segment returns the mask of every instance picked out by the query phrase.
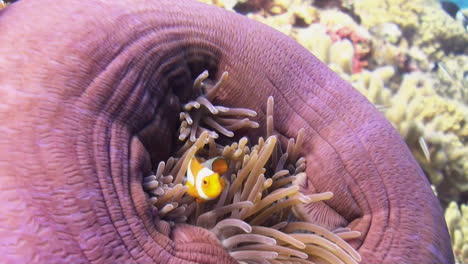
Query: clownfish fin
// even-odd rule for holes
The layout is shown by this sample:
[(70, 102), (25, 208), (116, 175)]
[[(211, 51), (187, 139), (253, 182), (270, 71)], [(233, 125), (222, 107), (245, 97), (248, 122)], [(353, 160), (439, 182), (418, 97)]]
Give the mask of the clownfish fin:
[(201, 162), (197, 159), (199, 158), (193, 157), (191, 161), (191, 169), (195, 176), (196, 175), (197, 175), (200, 170), (204, 168), (204, 164), (200, 163)]
[(198, 194), (196, 189), (194, 185), (193, 185), (189, 182), (187, 182), (186, 185), (188, 188), (187, 187), (187, 192), (190, 196), (194, 197), (198, 197)]
[(204, 162), (203, 165), (215, 172), (219, 174), (220, 176), (227, 172), (228, 168), (228, 163), (226, 159), (224, 157), (218, 156), (219, 157), (215, 157)]
[(227, 183), (226, 179), (224, 178), (220, 178), (220, 182), (221, 188), (223, 191), (225, 187), (226, 187)]

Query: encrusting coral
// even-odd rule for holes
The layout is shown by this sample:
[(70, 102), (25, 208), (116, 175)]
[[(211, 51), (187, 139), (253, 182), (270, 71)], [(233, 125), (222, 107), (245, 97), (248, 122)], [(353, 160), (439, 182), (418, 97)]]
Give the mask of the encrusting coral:
[[(251, 145), (247, 137), (242, 137), (237, 141), (231, 140), (227, 145), (220, 145), (215, 141), (223, 134), (223, 140), (233, 137), (236, 129), (250, 129), (258, 127), (257, 123), (245, 118), (256, 116), (254, 112), (247, 109), (216, 106), (211, 103), (217, 90), (227, 77), (227, 73), (223, 74), (217, 83), (210, 85), (205, 81), (209, 74), (205, 71), (195, 81), (193, 89), (201, 94), (198, 98), (184, 105), (180, 116), (181, 124), (179, 131), (180, 149), (165, 162), (160, 162), (155, 174), (144, 178), (143, 186), (154, 206), (155, 222), (162, 233), (168, 232), (170, 226), (176, 223), (186, 223), (210, 230), (235, 260), (242, 263), (359, 263), (360, 255), (343, 239), (352, 239), (360, 236), (359, 232), (343, 228), (331, 231), (312, 223), (302, 221), (293, 214), (295, 205), (311, 203), (332, 198), (333, 194), (329, 192), (305, 195), (299, 192), (299, 187), (293, 183), (296, 179), (305, 177), (306, 159), (300, 156), (304, 130), (299, 131), (297, 139), (290, 139), (284, 154), (274, 134), (273, 97), (268, 98), (267, 113), (266, 138), (260, 137), (256, 145)], [(216, 200), (199, 203), (186, 193), (187, 188), (183, 184), (188, 162), (194, 155), (205, 160), (218, 156), (224, 157), (229, 162), (229, 170), (223, 175), (227, 185)]]
[(459, 207), (455, 202), (451, 202), (447, 208), (445, 213), (445, 217), (450, 235), (451, 236), (454, 253), (457, 263), (468, 263), (468, 204), (463, 204)]

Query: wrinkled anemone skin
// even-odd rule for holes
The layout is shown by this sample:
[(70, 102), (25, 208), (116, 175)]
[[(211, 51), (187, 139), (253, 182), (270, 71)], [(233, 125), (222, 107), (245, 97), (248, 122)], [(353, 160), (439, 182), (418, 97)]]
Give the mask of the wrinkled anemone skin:
[(90, 1), (22, 0), (0, 11), (0, 36), (0, 172), (0, 210), (0, 251), (3, 263), (105, 262), (110, 263), (234, 263), (213, 235), (202, 229), (186, 225), (177, 225), (170, 230), (168, 237), (156, 231), (149, 204), (141, 186), (142, 177), (148, 175), (158, 161), (166, 159), (173, 149), (180, 105), (192, 99), (192, 81), (206, 68), (216, 80), (224, 70), (232, 76), (219, 92), (215, 102), (221, 105), (250, 108), (257, 111), (261, 127), (265, 126), (265, 100), (270, 94), (276, 98), (275, 129), (284, 145), (286, 138), (295, 137), (299, 128), (305, 127), (303, 153), (307, 159), (307, 181), (301, 185), (303, 193), (333, 191), (334, 199), (311, 205), (309, 218), (329, 228), (347, 226), (364, 234), (352, 244), (361, 252), (363, 263), (453, 263), (449, 239), (441, 209), (423, 173), (398, 134), (376, 109), (355, 90), (294, 41), (274, 30), (239, 15), (191, 1)]

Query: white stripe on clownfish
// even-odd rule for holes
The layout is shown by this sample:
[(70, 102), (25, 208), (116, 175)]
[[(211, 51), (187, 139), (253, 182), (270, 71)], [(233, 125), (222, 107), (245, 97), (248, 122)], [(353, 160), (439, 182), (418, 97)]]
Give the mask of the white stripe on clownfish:
[(192, 172), (192, 162), (195, 157), (191, 159), (188, 164), (187, 173), (187, 180), (190, 184), (194, 185), (195, 184), (194, 180), (195, 178)]
[(189, 162), (187, 170), (187, 180), (186, 185), (189, 187), (187, 193), (193, 197), (197, 198), (197, 201), (210, 200), (216, 198), (222, 191), (225, 185), (225, 180), (219, 177), (226, 172), (228, 167), (226, 160), (222, 157), (216, 157), (208, 160), (202, 163), (194, 156)]
[(205, 167), (199, 171), (197, 176), (196, 179), (195, 186), (199, 196), (203, 199), (205, 200), (209, 200), (213, 198), (208, 197), (206, 193), (203, 191), (202, 184), (206, 177), (207, 177), (215, 173), (211, 170)]

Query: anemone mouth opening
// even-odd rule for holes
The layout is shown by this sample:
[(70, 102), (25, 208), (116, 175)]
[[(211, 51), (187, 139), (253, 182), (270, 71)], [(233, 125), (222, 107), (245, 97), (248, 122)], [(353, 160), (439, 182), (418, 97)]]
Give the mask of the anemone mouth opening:
[[(218, 69), (222, 55), (215, 46), (210, 46), (206, 47), (202, 45), (185, 44), (168, 51), (160, 61), (165, 61), (156, 72), (148, 73), (159, 78), (151, 78), (152, 82), (149, 88), (151, 96), (157, 96), (161, 98), (157, 107), (152, 111), (153, 115), (152, 120), (137, 132), (138, 137), (149, 154), (153, 170), (155, 170), (159, 161), (164, 161), (173, 155), (178, 146), (179, 141), (174, 137), (180, 124), (179, 118), (179, 114), (182, 110), (182, 106), (193, 98), (201, 95), (202, 91), (193, 89), (193, 81), (201, 74), (208, 70), (210, 78), (205, 79), (205, 83), (210, 84), (216, 83), (214, 76), (218, 76)], [(154, 90), (164, 91), (160, 94)]]
[[(358, 252), (351, 247), (344, 239), (353, 239), (360, 236), (359, 232), (341, 228), (331, 231), (312, 223), (305, 222), (297, 211), (301, 209), (300, 205), (331, 199), (333, 194), (329, 192), (305, 195), (300, 192), (297, 182), (305, 177), (306, 159), (301, 156), (301, 148), (304, 137), (304, 129), (300, 130), (296, 139), (290, 139), (284, 152), (274, 132), (274, 98), (268, 97), (266, 115), (266, 137), (260, 137), (254, 142), (248, 138), (251, 130), (259, 128), (259, 124), (251, 119), (256, 117), (256, 111), (243, 108), (231, 108), (212, 104), (216, 94), (225, 83), (228, 77), (227, 71), (221, 74), (218, 81), (208, 79), (210, 73), (205, 69), (193, 82), (191, 91), (196, 95), (194, 100), (178, 101), (180, 108), (175, 105), (178, 120), (170, 120), (178, 126), (168, 130), (167, 138), (175, 138), (167, 152), (167, 157), (158, 163), (151, 174), (143, 178), (142, 185), (153, 208), (155, 228), (164, 235), (171, 237), (171, 227), (182, 223), (200, 227), (210, 231), (230, 255), (240, 263), (256, 263), (265, 259), (270, 263), (275, 263), (279, 260), (296, 261), (300, 263), (311, 263), (311, 261), (338, 263), (358, 263), (361, 259)], [(221, 157), (227, 161), (228, 165), (227, 171), (221, 175), (221, 179), (225, 184), (217, 197), (209, 199), (199, 193), (204, 191), (199, 188), (189, 191), (191, 187), (186, 178), (188, 168), (194, 156), (202, 162)], [(192, 172), (194, 178), (203, 176)], [(165, 144), (170, 143), (160, 138)]]

